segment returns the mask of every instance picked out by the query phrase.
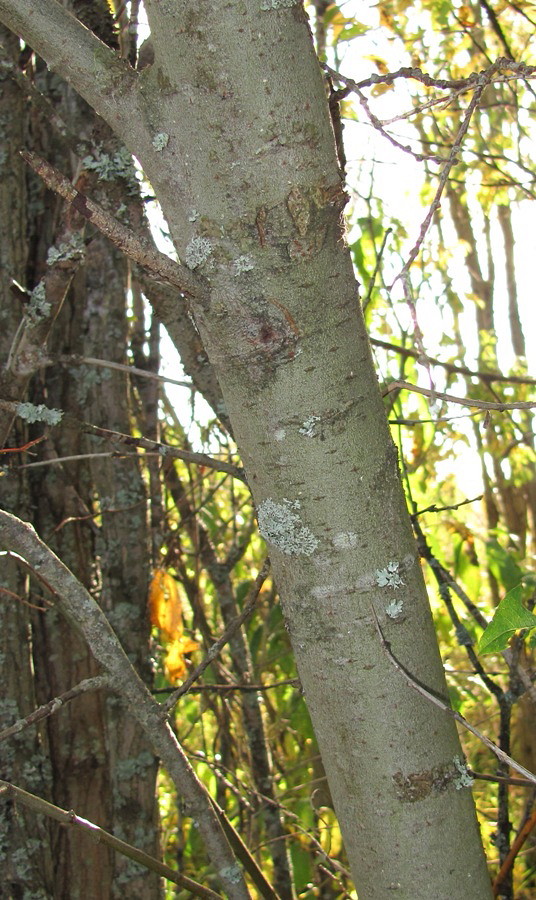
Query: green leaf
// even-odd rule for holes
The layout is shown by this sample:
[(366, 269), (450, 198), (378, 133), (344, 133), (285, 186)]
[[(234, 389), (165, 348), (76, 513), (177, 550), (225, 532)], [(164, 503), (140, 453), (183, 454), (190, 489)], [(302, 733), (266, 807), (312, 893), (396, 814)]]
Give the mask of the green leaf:
[(512, 553), (502, 547), (497, 540), (494, 538), (486, 543), (486, 550), (490, 568), (493, 574), (508, 592), (516, 587), (524, 574)]
[(481, 636), (479, 644), (479, 652), (483, 654), (500, 652), (506, 648), (510, 639), (517, 630), (524, 628), (536, 628), (536, 616), (527, 610), (522, 604), (522, 585), (520, 584), (507, 593), (497, 608), (493, 618)]
[(356, 37), (366, 34), (370, 30), (370, 26), (368, 26), (357, 22), (354, 24), (344, 28), (338, 37), (338, 42), (347, 41), (351, 40)]

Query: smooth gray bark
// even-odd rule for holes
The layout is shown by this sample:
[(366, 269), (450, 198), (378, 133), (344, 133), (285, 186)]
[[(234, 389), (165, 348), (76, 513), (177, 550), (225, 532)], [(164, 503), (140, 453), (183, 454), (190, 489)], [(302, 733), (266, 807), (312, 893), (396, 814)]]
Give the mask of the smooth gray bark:
[[(66, 31), (82, 52), (73, 64), (58, 42), (59, 13), (53, 0), (39, 4), (39, 14), (32, 22), (30, 0), (0, 0), (0, 19), (15, 28), (95, 106), (139, 159), (162, 205), (181, 260), (208, 279), (211, 299), (193, 305), (196, 321), (220, 382), (258, 511), (260, 529), (268, 543), (297, 662), (361, 900), (383, 900), (392, 895), (408, 900), (490, 898), (490, 888), (470, 792), (465, 789), (460, 747), (453, 721), (410, 688), (382, 650), (371, 612), (372, 603), (395, 654), (416, 679), (444, 697), (446, 689), (427, 599), (398, 474), (396, 451), (390, 437), (372, 363), (341, 219), (344, 199), (323, 83), (301, 3), (281, 0), (151, 0), (146, 3), (155, 49), (154, 63), (138, 75), (126, 70), (71, 21)], [(107, 93), (112, 80), (115, 106)]]

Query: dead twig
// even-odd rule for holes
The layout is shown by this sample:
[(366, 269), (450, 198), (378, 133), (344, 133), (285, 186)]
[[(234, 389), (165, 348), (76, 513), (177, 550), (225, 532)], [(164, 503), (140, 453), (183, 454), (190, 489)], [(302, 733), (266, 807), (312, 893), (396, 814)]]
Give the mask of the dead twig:
[(89, 691), (98, 690), (109, 685), (109, 679), (105, 676), (97, 676), (83, 680), (72, 688), (45, 704), (37, 708), (25, 717), (20, 719), (12, 725), (0, 732), (0, 742), (1, 742), (35, 724), (60, 710), (66, 703)]
[(219, 639), (211, 646), (202, 662), (194, 669), (188, 678), (168, 699), (162, 707), (167, 713), (171, 711), (181, 697), (187, 693), (195, 682), (218, 655), (223, 647), (228, 643), (232, 636), (252, 612), (257, 602), (261, 588), (270, 571), (270, 559), (266, 558), (249, 593), (241, 613), (233, 619), (225, 629)]
[(200, 277), (192, 273), (189, 269), (156, 250), (96, 203), (74, 187), (72, 183), (50, 164), (33, 152), (22, 150), (21, 155), (28, 164), (42, 179), (49, 188), (72, 204), (78, 213), (92, 224), (124, 253), (158, 278), (178, 287), (187, 296), (202, 299), (208, 297), (208, 287)]
[(68, 811), (54, 805), (6, 781), (0, 781), (0, 797), (17, 801), (39, 814), (46, 815), (65, 826), (74, 828), (87, 833), (90, 838), (106, 845), (112, 849), (133, 860), (145, 868), (154, 872), (191, 893), (195, 897), (205, 898), (205, 900), (223, 900), (221, 895), (187, 877), (182, 875), (143, 851), (121, 840), (90, 821), (79, 816), (73, 811)]
[(479, 739), (497, 758), (501, 762), (512, 768), (519, 773), (532, 784), (536, 785), (536, 775), (514, 760), (481, 732), (467, 721), (460, 713), (450, 707), (447, 703), (416, 681), (401, 663), (395, 657), (383, 633), (375, 608), (371, 602), (372, 614), (380, 642), (384, 651), (392, 664), (403, 677), (408, 685), (429, 701), (452, 717), (463, 727)]
[(491, 402), (468, 398), (462, 398), (451, 394), (434, 391), (430, 389), (420, 387), (404, 381), (395, 381), (388, 384), (382, 391), (383, 397), (395, 390), (406, 390), (427, 396), (434, 400), (441, 400), (472, 408), (503, 411), (513, 409), (531, 409), (536, 407), (536, 401), (515, 401), (508, 403)]

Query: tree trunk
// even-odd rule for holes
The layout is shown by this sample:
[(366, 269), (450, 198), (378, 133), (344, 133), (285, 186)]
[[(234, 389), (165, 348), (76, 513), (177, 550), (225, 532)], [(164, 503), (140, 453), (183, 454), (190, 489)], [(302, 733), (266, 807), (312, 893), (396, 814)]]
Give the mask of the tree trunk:
[[(20, 299), (12, 291), (12, 279), (24, 285), (27, 256), (26, 184), (23, 164), (18, 151), (24, 140), (27, 123), (24, 98), (9, 78), (9, 66), (16, 65), (20, 49), (18, 39), (0, 27), (0, 57), (3, 73), (0, 77), (0, 119), (3, 123), (0, 139), (0, 358), (4, 361), (8, 359), (21, 317)], [(15, 560), (3, 556), (0, 563), (0, 678), (2, 686), (2, 700), (0, 706), (0, 730), (10, 726), (19, 718), (28, 715), (36, 705), (32, 670), (30, 609), (26, 601), (28, 594), (28, 575)], [(0, 803), (0, 855), (3, 886), (7, 896), (46, 897), (52, 882), (52, 864), (49, 823), (36, 819), (32, 813), (2, 799)], [(34, 730), (24, 732), (9, 744), (3, 743), (0, 749), (0, 778), (17, 784), (27, 790), (47, 795), (51, 784), (51, 774), (41, 733)], [(4, 509), (25, 516), (29, 510), (27, 481), (22, 475), (4, 475), (0, 488), (1, 505)], [(7, 447), (21, 447), (28, 441), (27, 427), (20, 419), (11, 432)], [(10, 430), (12, 416), (0, 414), (0, 429), (4, 434)], [(21, 453), (8, 454), (2, 461), (21, 462)]]
[[(137, 463), (127, 460), (83, 460), (61, 464), (54, 459), (98, 451), (93, 441), (71, 428), (47, 436), (46, 454), (51, 465), (33, 471), (24, 481), (13, 473), (3, 483), (2, 506), (31, 520), (87, 587), (97, 594), (137, 669), (149, 679), (147, 660), (149, 633), (145, 604), (150, 562), (147, 546), (146, 497)], [(28, 755), (34, 731), (26, 731), (18, 754), (22, 771), (34, 770), (37, 778), (30, 782), (11, 766), (1, 776), (85, 817), (153, 855), (159, 855), (155, 800), (157, 760), (131, 715), (105, 693), (87, 692), (46, 720), (41, 730), (41, 743)], [(73, 157), (66, 142), (51, 131), (40, 110), (31, 104), (27, 126), (22, 110), (29, 106), (19, 88), (13, 88), (20, 107), (4, 117), (20, 130), (10, 150), (10, 178), (3, 180), (6, 233), (0, 236), (5, 259), (2, 310), (6, 316), (4, 362), (21, 320), (23, 307), (8, 289), (11, 276), (33, 289), (52, 268), (46, 261), (50, 248), (71, 240), (86, 223), (70, 215), (64, 205), (32, 174), (30, 191), (33, 201), (27, 222), (22, 219), (22, 196), (28, 173), (18, 151), (29, 144), (67, 172)], [(157, 898), (160, 894), (160, 879), (77, 830), (48, 823), (26, 824), (27, 814), (16, 806), (23, 827), (9, 826), (9, 842), (20, 841), (31, 862), (25, 867), (9, 864), (10, 879), (36, 896), (110, 898), (122, 896), (127, 886), (129, 897)], [(12, 708), (6, 709), (5, 726), (100, 670), (87, 647), (54, 608), (45, 609), (51, 595), (44, 593), (45, 612), (32, 612), (13, 598), (0, 606), (13, 621), (2, 628), (7, 668), (3, 683), (11, 683)], [(75, 270), (69, 271), (58, 304), (58, 317), (47, 347), (51, 356), (77, 354), (125, 363), (127, 350), (126, 284), (128, 271), (124, 257), (98, 233), (87, 235), (86, 260), (66, 297)], [(9, 397), (54, 405), (106, 428), (130, 431), (128, 383), (124, 374), (82, 366), (67, 369), (57, 364), (42, 371), (24, 394), (29, 377), (12, 378), (4, 371)], [(79, 140), (93, 140), (112, 157), (120, 148), (116, 138), (80, 97), (39, 61), (36, 76), (41, 92)], [(99, 188), (92, 172), (85, 171), (83, 177), (103, 202), (121, 203), (124, 185), (108, 182)], [(17, 597), (27, 595), (27, 575), (13, 564), (9, 587)], [(102, 525), (96, 525), (94, 503), (101, 505)], [(27, 439), (20, 430), (10, 438), (20, 445)], [(39, 881), (28, 881), (28, 873), (34, 869), (34, 855)], [(30, 843), (35, 830), (48, 836)], [(39, 595), (39, 587), (33, 583), (32, 604)], [(12, 665), (14, 648), (21, 657)], [(2, 801), (1, 812), (13, 815)], [(53, 860), (45, 855), (53, 848)]]
[(161, 203), (181, 260), (204, 279), (209, 293), (192, 305), (196, 321), (220, 383), (258, 511), (259, 527), (268, 544), (303, 687), (324, 762), (358, 892), (363, 900), (384, 900), (389, 896), (426, 900), (432, 895), (458, 900), (490, 898), (490, 887), (454, 721), (410, 688), (382, 648), (372, 613), (374, 609), (396, 656), (417, 681), (444, 697), (446, 688), (422, 576), (398, 474), (397, 455), (388, 430), (369, 349), (341, 219), (345, 202), (323, 84), (302, 4), (293, 0), (182, 0), (146, 3), (155, 52), (154, 63), (136, 76), (64, 19), (62, 38), (77, 40), (76, 66), (70, 64), (58, 46), (56, 5), (45, 2), (47, 22), (28, 0), (0, 0), (0, 16), (24, 32), (108, 120), (139, 159)]

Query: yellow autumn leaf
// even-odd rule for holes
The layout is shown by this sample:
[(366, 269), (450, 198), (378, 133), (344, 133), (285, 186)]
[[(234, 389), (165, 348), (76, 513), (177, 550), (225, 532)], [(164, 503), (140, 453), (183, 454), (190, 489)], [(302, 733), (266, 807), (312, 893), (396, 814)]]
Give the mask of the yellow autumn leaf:
[(336, 816), (333, 810), (327, 807), (320, 807), (317, 811), (319, 822), (320, 842), (324, 851), (327, 856), (337, 857), (341, 850), (342, 846), (342, 838)]
[(389, 70), (389, 67), (386, 60), (376, 55), (366, 55), (361, 58), (365, 59), (369, 59), (375, 65), (377, 70), (379, 74), (384, 75), (388, 74)]
[(150, 585), (148, 603), (151, 624), (159, 628), (169, 639), (173, 640), (180, 637), (183, 633), (182, 610), (182, 605), (177, 582), (172, 576), (161, 570), (157, 570), (154, 574)]
[(187, 673), (184, 655), (199, 649), (198, 643), (187, 637), (183, 636), (172, 642), (167, 649), (164, 663), (166, 674), (170, 682), (175, 683)]
[(389, 91), (395, 90), (393, 84), (380, 83), (373, 86), (371, 90), (371, 94), (375, 96), (379, 96)]

